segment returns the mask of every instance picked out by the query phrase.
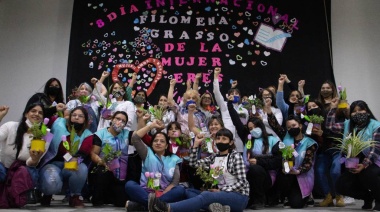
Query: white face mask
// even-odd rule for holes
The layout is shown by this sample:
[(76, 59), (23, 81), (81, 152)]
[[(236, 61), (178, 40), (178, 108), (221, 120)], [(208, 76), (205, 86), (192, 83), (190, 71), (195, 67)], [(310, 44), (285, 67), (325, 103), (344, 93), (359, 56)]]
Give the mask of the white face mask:
[(251, 135), (255, 138), (260, 138), (262, 136), (262, 132), (261, 128), (255, 127), (257, 128), (255, 128), (250, 131)]

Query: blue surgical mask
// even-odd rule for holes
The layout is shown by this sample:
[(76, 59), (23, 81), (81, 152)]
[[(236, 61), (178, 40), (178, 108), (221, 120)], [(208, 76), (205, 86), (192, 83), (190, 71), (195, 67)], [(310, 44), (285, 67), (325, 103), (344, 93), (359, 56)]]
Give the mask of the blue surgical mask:
[(255, 128), (250, 131), (251, 135), (255, 138), (260, 138), (262, 136), (262, 132), (261, 128), (257, 128), (259, 127)]
[(234, 103), (239, 103), (240, 99), (240, 97), (238, 96), (234, 96), (234, 99), (231, 101)]

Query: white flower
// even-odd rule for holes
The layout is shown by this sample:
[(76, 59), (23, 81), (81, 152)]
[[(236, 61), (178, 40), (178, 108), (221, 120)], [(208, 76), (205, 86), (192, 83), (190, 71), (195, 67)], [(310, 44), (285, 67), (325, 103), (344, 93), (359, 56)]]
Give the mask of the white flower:
[(250, 100), (254, 100), (254, 99), (253, 95), (251, 95), (247, 98)]
[(283, 142), (279, 142), (279, 149), (281, 149), (285, 148), (285, 144)]
[(156, 179), (157, 178), (161, 178), (161, 173), (157, 172), (155, 174)]
[(192, 132), (190, 132), (189, 135), (192, 139), (193, 138), (195, 137), (195, 134)]

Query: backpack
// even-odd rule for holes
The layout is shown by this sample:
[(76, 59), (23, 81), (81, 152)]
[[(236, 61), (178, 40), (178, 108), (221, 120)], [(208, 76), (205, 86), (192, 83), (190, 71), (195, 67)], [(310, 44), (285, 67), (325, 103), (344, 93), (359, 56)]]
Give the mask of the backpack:
[(7, 172), (6, 179), (4, 183), (0, 183), (0, 208), (19, 208), (25, 206), (27, 203), (28, 197), (27, 195), (30, 190), (33, 189), (33, 182), (28, 170), (24, 161), (20, 161), (16, 160), (10, 167)]

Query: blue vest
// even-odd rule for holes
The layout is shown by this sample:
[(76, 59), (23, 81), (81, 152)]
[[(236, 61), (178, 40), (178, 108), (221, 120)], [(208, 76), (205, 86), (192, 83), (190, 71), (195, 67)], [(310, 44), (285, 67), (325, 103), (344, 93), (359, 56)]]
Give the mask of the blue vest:
[(154, 153), (149, 146), (148, 148), (147, 146), (147, 156), (143, 162), (141, 177), (140, 183), (143, 188), (147, 188), (147, 182), (148, 180), (146, 176), (145, 177), (145, 172), (151, 172), (155, 173), (157, 172), (161, 173), (160, 184), (160, 190), (162, 191), (172, 182), (176, 165), (182, 162), (182, 159), (177, 156), (178, 155), (173, 154), (170, 156), (161, 156), (161, 158)]
[[(362, 130), (358, 132), (357, 131), (357, 135), (362, 136), (363, 141), (373, 140), (373, 133), (375, 133), (380, 126), (380, 122), (376, 120), (373, 119), (372, 118), (366, 128), (364, 128), (364, 131)], [(344, 137), (348, 136), (349, 132), (350, 120), (346, 120), (344, 124)], [(367, 157), (369, 154), (371, 150), (371, 148), (368, 148), (362, 151), (365, 156)], [(380, 168), (380, 158), (379, 156), (375, 162)]]
[[(251, 157), (253, 156), (251, 155), (263, 155), (262, 151), (263, 149), (263, 141), (262, 137), (260, 138), (254, 138), (256, 139), (252, 140), (253, 144), (253, 146), (250, 151)], [(269, 145), (268, 150), (268, 155), (271, 155), (271, 151), (274, 145), (279, 141), (276, 137), (272, 136), (268, 136), (268, 141)], [(243, 158), (246, 165), (250, 165), (249, 164), (246, 145), (244, 147)]]
[[(316, 156), (315, 154), (314, 157), (313, 164), (310, 170), (306, 173), (304, 173), (297, 175), (297, 180), (302, 194), (302, 198), (304, 198), (310, 195), (313, 189), (314, 183), (314, 164)], [(313, 145), (317, 144), (313, 139), (304, 135), (304, 138), (303, 138), (295, 149), (299, 155), (295, 159), (294, 169), (295, 168), (297, 168), (302, 165), (303, 160), (307, 149)], [(294, 138), (292, 137), (287, 133), (283, 141), (286, 146), (291, 146), (289, 145), (294, 144)]]

